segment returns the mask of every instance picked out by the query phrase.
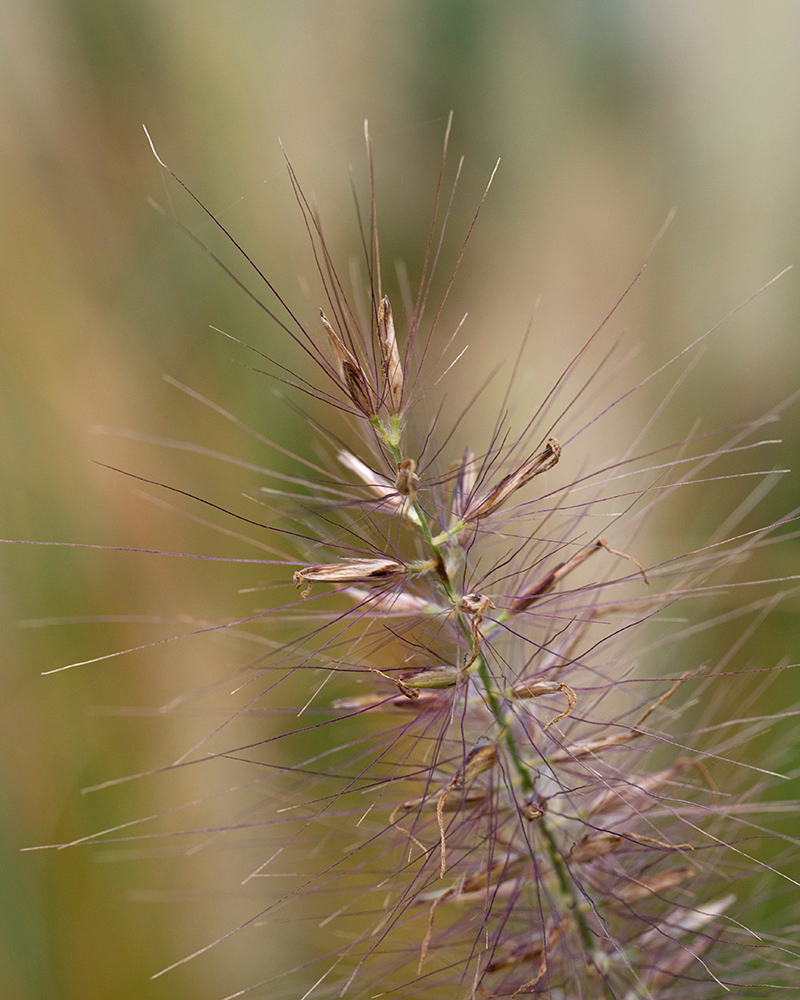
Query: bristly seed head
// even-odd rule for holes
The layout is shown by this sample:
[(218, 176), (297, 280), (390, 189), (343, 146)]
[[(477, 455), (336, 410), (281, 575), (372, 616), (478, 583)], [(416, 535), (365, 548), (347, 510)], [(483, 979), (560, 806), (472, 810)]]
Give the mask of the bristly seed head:
[[(432, 396), (439, 381), (438, 312), (426, 336), (419, 336), (445, 225), (434, 215), (416, 296), (409, 296), (408, 340), (401, 359), (389, 300), (383, 293), (373, 190), (370, 234), (363, 232), (369, 286), (360, 302), (349, 302), (318, 223), (290, 168), (335, 325), (320, 313), (327, 343), (321, 358), (316, 336), (295, 321), (321, 369), (345, 397), (305, 382), (310, 392), (346, 411), (350, 431), (315, 420), (326, 442), (337, 441), (338, 475), (319, 456), (298, 475), (274, 474), (293, 487), (282, 499), (296, 501), (283, 535), (324, 561), (292, 574), (304, 600), (316, 582), (331, 586), (318, 602), (293, 601), (271, 608), (278, 630), (295, 621), (296, 634), (260, 636), (256, 666), (299, 679), (312, 675), (314, 691), (303, 703), (317, 718), (248, 744), (248, 757), (270, 753), (277, 739), (296, 738), (302, 757), (296, 768), (255, 759), (256, 783), (287, 777), (279, 850), (265, 857), (302, 852), (297, 871), (328, 842), (331, 851), (291, 894), (321, 891), (314, 949), (328, 968), (297, 967), (309, 980), (286, 995), (370, 997), (377, 994), (462, 1000), (535, 994), (545, 1000), (716, 999), (722, 980), (738, 989), (737, 948), (741, 924), (720, 919), (732, 896), (714, 902), (716, 880), (742, 878), (757, 848), (740, 847), (751, 831), (765, 829), (727, 779), (735, 777), (738, 731), (764, 732), (764, 717), (696, 719), (713, 676), (688, 647), (671, 654), (670, 640), (734, 619), (731, 607), (673, 630), (677, 616), (651, 626), (661, 611), (697, 594), (709, 601), (726, 586), (720, 573), (766, 543), (768, 530), (748, 531), (676, 557), (657, 553), (651, 575), (670, 581), (661, 594), (629, 597), (634, 571), (607, 558), (627, 560), (648, 583), (644, 566), (597, 532), (637, 538), (645, 515), (675, 488), (706, 479), (705, 467), (727, 451), (740, 451), (741, 426), (717, 450), (706, 454), (707, 434), (675, 443), (680, 457), (670, 462), (660, 449), (639, 448), (639, 426), (615, 462), (589, 451), (586, 466), (571, 480), (562, 465), (535, 504), (514, 496), (534, 478), (555, 468), (563, 451), (552, 430), (571, 443), (597, 426), (587, 389), (597, 371), (587, 341), (531, 414), (520, 437), (513, 438), (506, 405), (477, 453), (454, 440), (463, 418), (442, 432), (443, 409)], [(746, 941), (755, 974), (741, 978), (766, 989), (767, 950), (755, 935)], [(752, 757), (744, 763), (746, 778), (771, 775)], [(575, 386), (565, 377), (586, 360), (591, 372)], [(323, 927), (341, 917), (343, 926), (330, 946)], [(727, 688), (736, 673), (726, 657), (718, 672)], [(691, 852), (694, 866), (675, 867), (675, 852)], [(277, 564), (298, 566), (296, 552), (280, 552)], [(430, 952), (430, 966), (418, 980), (412, 968)], [(788, 947), (768, 971), (789, 967)], [(744, 612), (768, 610), (768, 599), (756, 599)], [(269, 698), (275, 686), (271, 675), (260, 693)], [(577, 427), (565, 423), (585, 404)], [(646, 638), (626, 646), (641, 628)]]

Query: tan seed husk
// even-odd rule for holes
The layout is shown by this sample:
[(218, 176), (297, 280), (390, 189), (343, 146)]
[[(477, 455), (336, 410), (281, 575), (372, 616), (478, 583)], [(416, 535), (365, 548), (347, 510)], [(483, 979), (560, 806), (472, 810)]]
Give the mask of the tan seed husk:
[(416, 462), (412, 459), (405, 459), (399, 464), (394, 486), (401, 497), (408, 498), (412, 501), (415, 497), (419, 486), (419, 478), (416, 472)]
[(588, 835), (575, 845), (569, 855), (569, 861), (573, 863), (587, 863), (610, 854), (620, 846), (624, 838), (619, 835), (606, 832)]
[(562, 449), (557, 439), (551, 437), (543, 451), (529, 458), (516, 470), (508, 475), (496, 486), (466, 511), (462, 519), (467, 522), (483, 519), (498, 510), (512, 494), (532, 480), (536, 476), (552, 469), (559, 461)]
[(460, 673), (456, 667), (446, 666), (401, 675), (402, 682), (410, 688), (431, 689), (445, 689), (453, 686), (457, 683)]
[(667, 870), (647, 879), (638, 880), (616, 892), (612, 906), (624, 906), (672, 888), (693, 877), (696, 873), (694, 869), (687, 866)]
[(451, 790), (462, 788), (480, 774), (494, 767), (497, 761), (497, 750), (494, 744), (488, 743), (475, 744), (468, 754), (464, 765), (444, 788), (437, 802), (437, 817), (440, 834), (441, 858), (440, 877), (444, 877), (446, 866), (446, 839), (443, 815), (446, 803)]
[(323, 311), (319, 310), (323, 326), (328, 336), (332, 364), (344, 388), (354, 405), (366, 416), (370, 417), (374, 415), (375, 409), (367, 378), (360, 364), (353, 354), (347, 349), (339, 335), (333, 328)]
[(386, 404), (392, 414), (397, 414), (401, 411), (404, 385), (404, 375), (397, 344), (392, 312), (388, 297), (384, 296), (379, 304), (378, 315), (378, 335), (381, 351), (383, 375), (386, 387)]
[(304, 588), (301, 597), (307, 597), (311, 590), (311, 584), (315, 582), (342, 584), (373, 582), (380, 582), (407, 574), (407, 569), (403, 564), (391, 559), (354, 558), (343, 562), (310, 566), (297, 571), (293, 575), (293, 581), (298, 589)]

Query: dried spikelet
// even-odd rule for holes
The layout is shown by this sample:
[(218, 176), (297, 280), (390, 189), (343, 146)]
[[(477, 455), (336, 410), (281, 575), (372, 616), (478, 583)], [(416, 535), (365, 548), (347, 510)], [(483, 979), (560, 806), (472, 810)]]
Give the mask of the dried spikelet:
[[(486, 790), (481, 788), (468, 788), (462, 790), (459, 796), (450, 795), (441, 806), (443, 812), (454, 812), (462, 809), (467, 806), (483, 802), (486, 798)], [(434, 809), (439, 803), (436, 795), (431, 796), (423, 796), (402, 802), (395, 808), (394, 812), (417, 810), (423, 808)], [(394, 821), (390, 817), (390, 822)]]
[(545, 816), (548, 807), (546, 798), (537, 792), (534, 791), (523, 801), (521, 809), (521, 815), (530, 822), (543, 818)]
[(372, 694), (336, 699), (330, 704), (333, 709), (349, 711), (384, 710), (389, 711), (418, 712), (433, 708), (439, 708), (443, 706), (444, 702), (442, 698), (436, 691), (420, 690), (416, 698), (376, 694)]
[(608, 905), (621, 908), (629, 906), (635, 902), (641, 901), (675, 887), (692, 878), (697, 874), (695, 869), (685, 866), (670, 869), (642, 880), (635, 880), (632, 884), (623, 887), (617, 891), (616, 898)]
[(444, 877), (446, 866), (446, 837), (443, 816), (445, 805), (451, 790), (464, 788), (480, 775), (494, 768), (498, 761), (497, 748), (493, 743), (483, 742), (474, 746), (468, 753), (463, 767), (459, 769), (451, 780), (444, 788), (437, 803), (437, 817), (439, 826), (441, 855), (440, 877)]
[(408, 687), (424, 689), (428, 688), (437, 689), (444, 689), (454, 686), (458, 681), (461, 673), (456, 667), (439, 667), (416, 672), (403, 674), (401, 678)]
[(369, 591), (356, 587), (349, 587), (347, 593), (361, 605), (364, 612), (383, 617), (390, 616), (408, 617), (438, 615), (443, 614), (443, 609), (437, 605), (430, 603), (425, 597), (407, 591), (403, 592), (393, 590), (388, 592), (383, 590)]
[(373, 582), (378, 583), (400, 577), (407, 573), (407, 568), (396, 560), (373, 558), (354, 558), (343, 562), (309, 566), (297, 571), (293, 575), (293, 582), (298, 589), (304, 588), (301, 596), (306, 597), (310, 592), (312, 583), (319, 582), (342, 584)]
[(401, 510), (413, 524), (419, 525), (420, 521), (418, 513), (405, 499), (414, 500), (419, 483), (419, 479), (415, 472), (416, 464), (412, 459), (407, 459), (399, 464), (394, 485), (385, 477), (376, 472), (350, 452), (342, 449), (337, 454), (340, 463), (357, 475), (381, 502), (394, 509)]
[(451, 530), (464, 521), (464, 516), (474, 489), (477, 471), (477, 459), (474, 451), (466, 449), (461, 460), (453, 463), (448, 469), (445, 475), (445, 483), (453, 482), (450, 506), (451, 511), (450, 524)]
[(353, 403), (366, 417), (373, 417), (375, 409), (367, 378), (360, 364), (353, 354), (349, 351), (338, 334), (333, 328), (322, 310), (319, 310), (323, 326), (327, 334), (332, 364), (343, 387)]
[(598, 551), (602, 546), (598, 542), (581, 550), (572, 557), (556, 566), (552, 571), (543, 578), (517, 595), (511, 603), (509, 610), (515, 614), (525, 611), (540, 598), (549, 592), (555, 585), (560, 580)]
[(397, 414), (401, 412), (403, 400), (404, 380), (404, 374), (397, 344), (391, 307), (387, 296), (383, 296), (380, 302), (378, 312), (378, 337), (381, 350), (382, 369), (386, 390), (386, 403), (390, 413)]
[(586, 864), (612, 853), (625, 841), (621, 835), (605, 832), (594, 834), (588, 834), (577, 844), (573, 848), (568, 855), (570, 862), (578, 864)]
[(500, 508), (511, 495), (531, 481), (534, 477), (550, 470), (557, 464), (561, 456), (561, 445), (556, 439), (551, 437), (543, 451), (529, 458), (517, 469), (505, 477), (484, 496), (469, 506), (463, 516), (465, 522), (477, 521), (487, 517)]
[(530, 680), (516, 683), (510, 690), (511, 697), (518, 699), (538, 698), (550, 694), (562, 693), (567, 701), (567, 707), (543, 727), (543, 731), (545, 732), (571, 714), (577, 704), (577, 697), (574, 691), (570, 686), (563, 682), (544, 680)]

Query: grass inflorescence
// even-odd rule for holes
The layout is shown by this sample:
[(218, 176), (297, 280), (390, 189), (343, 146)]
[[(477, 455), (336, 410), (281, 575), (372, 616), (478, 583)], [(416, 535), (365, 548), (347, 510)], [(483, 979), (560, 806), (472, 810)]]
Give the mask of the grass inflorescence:
[[(617, 388), (606, 403), (597, 386), (613, 384), (607, 355), (579, 374), (605, 322), (514, 430), (507, 405), (478, 442), (461, 440), (462, 419), (445, 428), (438, 401), (447, 384), (472, 408), (475, 388), (461, 384), (454, 336), (442, 347), (437, 328), (455, 273), (431, 308), (432, 284), (450, 210), (444, 154), (417, 292), (398, 310), (383, 285), (374, 193), (361, 220), (367, 294), (350, 293), (290, 162), (287, 166), (322, 281), (323, 309), (303, 321), (258, 271), (274, 301), (263, 306), (304, 351), (310, 371), (274, 374), (317, 402), (307, 424), (323, 458), (302, 458), (255, 497), (267, 509), (249, 519), (254, 539), (267, 534), (283, 584), (266, 590), (270, 604), (251, 616), (267, 650), (243, 668), (247, 714), (283, 703), (283, 714), (262, 740), (216, 752), (248, 766), (248, 780), (269, 787), (258, 813), (243, 824), (268, 830), (251, 882), (298, 864), (293, 888), (269, 895), (246, 924), (283, 923), (299, 943), (282, 968), (265, 967), (262, 981), (241, 987), (253, 996), (459, 998), (538, 996), (561, 1000), (757, 997), (791, 989), (800, 973), (791, 931), (753, 925), (749, 915), (760, 892), (795, 898), (797, 885), (786, 872), (797, 842), (782, 827), (781, 773), (748, 749), (795, 712), (761, 713), (755, 688), (791, 667), (737, 663), (740, 645), (794, 585), (789, 578), (745, 587), (742, 566), (790, 524), (753, 526), (728, 517), (723, 534), (698, 547), (646, 560), (648, 526), (687, 485), (724, 477), (729, 456), (762, 447), (775, 415), (649, 447), (646, 427), (633, 427), (628, 442), (603, 439), (603, 420), (643, 383)], [(711, 661), (698, 658), (692, 638), (710, 628), (729, 630)], [(689, 361), (702, 336), (658, 371)], [(739, 497), (731, 505), (745, 517), (751, 507)]]

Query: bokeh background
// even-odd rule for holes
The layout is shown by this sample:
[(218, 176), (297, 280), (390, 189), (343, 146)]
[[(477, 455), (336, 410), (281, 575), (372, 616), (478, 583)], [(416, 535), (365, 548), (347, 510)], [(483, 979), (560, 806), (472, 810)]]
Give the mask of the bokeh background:
[[(519, 381), (523, 399), (540, 391), (605, 315), (631, 278), (671, 208), (678, 214), (638, 285), (609, 326), (638, 349), (630, 377), (649, 370), (711, 326), (799, 256), (800, 236), (800, 8), (794, 2), (508, 2), (392, 0), (261, 0), (4, 0), (0, 14), (0, 338), (0, 535), (11, 538), (250, 556), (253, 550), (143, 498), (140, 485), (93, 463), (100, 461), (184, 488), (248, 514), (254, 474), (195, 453), (160, 447), (147, 436), (186, 440), (256, 464), (281, 465), (282, 459), (163, 380), (164, 373), (210, 398), (265, 434), (311, 455), (302, 419), (275, 397), (272, 382), (242, 367), (259, 361), (208, 328), (218, 326), (292, 366), (302, 363), (277, 330), (171, 220), (172, 216), (246, 273), (198, 209), (161, 175), (141, 128), (146, 123), (157, 149), (307, 317), (318, 304), (311, 256), (283, 164), (279, 136), (344, 263), (359, 252), (348, 174), (367, 193), (362, 121), (368, 118), (375, 149), (379, 217), (387, 272), (403, 260), (413, 276), (423, 250), (447, 112), (455, 111), (449, 176), (466, 156), (444, 265), (450, 264), (496, 160), (502, 163), (456, 283), (445, 327), (468, 310), (468, 351), (458, 376), (465, 395), (490, 366), (511, 356), (535, 311), (533, 361)], [(274, 929), (262, 928), (151, 984), (148, 976), (250, 915), (235, 885), (249, 867), (234, 850), (213, 853), (213, 869), (173, 847), (21, 852), (22, 848), (73, 840), (199, 795), (190, 777), (162, 786), (154, 779), (81, 796), (81, 788), (174, 761), (208, 731), (213, 711), (189, 702), (170, 715), (157, 709), (228, 674), (242, 655), (233, 643), (188, 640), (42, 677), (41, 672), (191, 628), (193, 622), (243, 616), (259, 604), (237, 590), (258, 583), (251, 571), (145, 555), (9, 544), (0, 552), (3, 662), (0, 723), (0, 983), (17, 1000), (220, 996), (269, 972), (271, 949), (288, 946)], [(753, 419), (798, 390), (800, 272), (790, 272), (716, 332), (665, 433)], [(768, 641), (752, 653), (760, 665), (797, 660), (794, 598), (771, 622)], [(675, 536), (714, 531), (715, 503), (691, 499), (674, 517)], [(799, 408), (787, 408), (778, 431), (784, 442), (758, 468), (796, 465)], [(757, 512), (763, 523), (799, 504), (797, 475), (779, 482)], [(773, 547), (765, 573), (797, 572), (797, 544)], [(202, 821), (178, 816), (172, 829)]]

